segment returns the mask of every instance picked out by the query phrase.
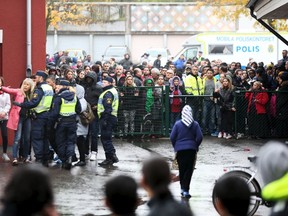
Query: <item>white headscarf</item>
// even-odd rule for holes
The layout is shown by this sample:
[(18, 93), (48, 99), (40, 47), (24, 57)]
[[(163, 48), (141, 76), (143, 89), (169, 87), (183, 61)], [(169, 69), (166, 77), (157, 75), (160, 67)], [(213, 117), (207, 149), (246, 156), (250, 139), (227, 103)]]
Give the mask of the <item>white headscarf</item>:
[(185, 105), (183, 108), (181, 113), (182, 117), (181, 121), (188, 127), (192, 124), (194, 120), (193, 117), (192, 113), (192, 109), (189, 105)]

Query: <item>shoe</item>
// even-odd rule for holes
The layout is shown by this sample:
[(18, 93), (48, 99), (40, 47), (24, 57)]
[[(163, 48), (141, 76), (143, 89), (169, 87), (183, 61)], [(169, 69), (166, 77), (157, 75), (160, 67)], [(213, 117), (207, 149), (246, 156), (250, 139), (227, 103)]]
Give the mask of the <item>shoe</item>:
[(28, 155), (27, 160), (32, 161), (32, 159), (31, 155)]
[(223, 132), (219, 132), (218, 134), (218, 138), (222, 138), (223, 136)]
[(68, 158), (62, 165), (62, 169), (63, 168), (67, 170), (70, 170), (72, 166), (72, 157), (71, 156), (69, 157)]
[(18, 160), (16, 159), (14, 159), (12, 163), (12, 166), (17, 166), (18, 164)]
[(106, 159), (102, 162), (98, 164), (101, 166), (106, 166), (113, 165), (113, 163), (112, 159)]
[(89, 160), (90, 158), (90, 154), (85, 154), (85, 160)]
[(227, 135), (225, 138), (227, 139), (231, 139), (232, 137), (232, 135), (228, 134)]
[(28, 164), (32, 162), (28, 159), (30, 158), (27, 158), (23, 160), (23, 163)]
[(80, 161), (78, 162), (73, 166), (85, 166), (86, 164), (86, 162), (84, 161)]
[(78, 160), (75, 154), (72, 156), (72, 162), (77, 162)]
[(97, 152), (96, 151), (92, 151), (90, 157), (90, 161), (96, 161), (97, 159)]
[(225, 131), (223, 134), (223, 138), (226, 138), (227, 137), (227, 133)]
[(117, 154), (113, 154), (111, 158), (111, 160), (114, 162), (112, 163), (116, 163), (120, 161), (119, 160), (117, 156), (115, 155)]
[(219, 133), (217, 132), (213, 132), (215, 133), (211, 133), (211, 136), (216, 137), (218, 137)]
[(183, 198), (188, 198), (188, 199), (192, 197), (189, 193), (190, 192), (185, 192), (185, 191), (182, 193), (181, 194)]
[(10, 159), (7, 154), (8, 153), (3, 153), (2, 158), (5, 162), (9, 162), (10, 160)]

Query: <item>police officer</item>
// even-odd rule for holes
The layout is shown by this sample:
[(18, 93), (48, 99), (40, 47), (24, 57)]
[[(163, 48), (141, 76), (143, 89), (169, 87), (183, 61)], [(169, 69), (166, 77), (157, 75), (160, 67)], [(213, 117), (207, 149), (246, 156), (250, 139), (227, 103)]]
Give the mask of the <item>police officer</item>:
[(102, 81), (103, 85), (103, 92), (100, 96), (98, 102), (98, 116), (100, 120), (101, 136), (101, 140), (105, 153), (105, 155), (106, 159), (102, 162), (98, 164), (101, 166), (112, 165), (113, 163), (117, 163), (119, 160), (116, 155), (115, 152), (116, 152), (112, 142), (112, 134), (113, 130), (116, 126), (117, 122), (117, 115), (119, 103), (119, 98), (117, 90), (113, 87), (112, 82), (113, 84), (113, 80), (111, 77), (107, 77)]
[(42, 163), (44, 166), (48, 166), (49, 152), (49, 145), (47, 129), (48, 126), (49, 112), (51, 105), (54, 92), (51, 86), (46, 83), (45, 81), (48, 75), (43, 71), (36, 71), (36, 82), (37, 86), (33, 93), (32, 100), (22, 103), (12, 102), (16, 105), (24, 108), (31, 109), (31, 111), (34, 115), (33, 116), (31, 128), (31, 141), (36, 158), (36, 162)]
[(56, 127), (56, 139), (57, 153), (59, 157), (62, 162), (62, 167), (65, 169), (71, 169), (72, 163), (72, 156), (74, 155), (75, 145), (77, 137), (76, 133), (77, 129), (77, 124), (76, 120), (77, 114), (80, 114), (81, 110), (81, 105), (79, 101), (76, 96), (76, 90), (71, 85), (69, 81), (65, 80), (60, 80), (59, 84), (56, 87), (55, 91), (57, 95), (54, 98), (52, 108), (50, 112), (51, 120), (57, 120)]

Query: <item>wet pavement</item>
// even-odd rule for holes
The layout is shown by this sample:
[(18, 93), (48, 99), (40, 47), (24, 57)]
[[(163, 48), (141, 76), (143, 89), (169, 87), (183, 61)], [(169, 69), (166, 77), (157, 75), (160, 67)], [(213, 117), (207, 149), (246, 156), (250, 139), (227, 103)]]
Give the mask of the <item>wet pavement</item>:
[[(105, 207), (103, 199), (103, 186), (107, 179), (120, 174), (124, 174), (132, 176), (139, 182), (141, 177), (141, 171), (142, 161), (154, 154), (164, 157), (171, 163), (174, 153), (169, 139), (165, 138), (160, 139), (136, 140), (134, 142), (118, 139), (114, 139), (115, 146), (120, 162), (107, 168), (99, 167), (96, 161), (90, 162), (84, 167), (73, 167), (70, 171), (62, 170), (57, 164), (51, 164), (49, 171), (51, 174), (58, 212), (62, 215), (83, 215), (87, 214), (102, 215), (106, 215), (110, 214), (109, 210)], [(218, 215), (214, 209), (211, 197), (213, 187), (216, 179), (224, 173), (223, 168), (236, 165), (245, 166), (250, 166), (246, 156), (253, 155), (257, 155), (259, 148), (269, 140), (228, 140), (205, 136), (197, 157), (196, 168), (193, 175), (190, 192), (193, 197), (186, 202), (192, 209), (195, 215), (200, 216), (211, 216)], [(21, 164), (17, 167), (12, 167), (11, 163), (4, 163), (0, 158), (0, 191), (1, 195), (4, 186), (13, 170), (21, 168)], [(177, 200), (181, 201), (179, 182), (173, 182), (170, 187), (173, 194)], [(138, 216), (147, 215), (148, 211), (147, 205), (144, 204), (138, 207), (137, 212)], [(262, 216), (268, 215), (269, 209), (264, 206), (260, 207), (255, 215)], [(103, 147), (99, 144), (98, 161), (101, 162), (104, 158)], [(148, 197), (144, 190), (140, 188), (138, 192), (142, 200), (147, 201)], [(172, 170), (173, 173), (177, 174), (177, 170)], [(11, 147), (8, 153), (11, 156)]]

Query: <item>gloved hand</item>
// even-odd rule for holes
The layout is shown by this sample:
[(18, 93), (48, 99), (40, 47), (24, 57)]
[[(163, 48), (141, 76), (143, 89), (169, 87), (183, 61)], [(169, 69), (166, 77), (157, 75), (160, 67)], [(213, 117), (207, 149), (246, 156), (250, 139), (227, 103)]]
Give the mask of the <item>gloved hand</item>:
[(102, 128), (106, 128), (108, 124), (106, 119), (103, 119), (102, 122)]
[(12, 101), (12, 104), (17, 106), (21, 107), (21, 103), (14, 101)]

